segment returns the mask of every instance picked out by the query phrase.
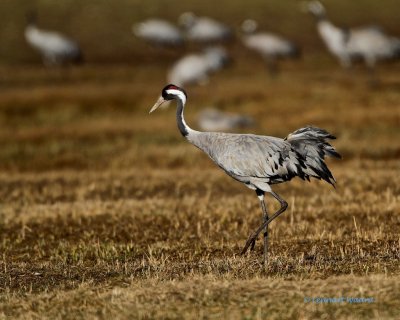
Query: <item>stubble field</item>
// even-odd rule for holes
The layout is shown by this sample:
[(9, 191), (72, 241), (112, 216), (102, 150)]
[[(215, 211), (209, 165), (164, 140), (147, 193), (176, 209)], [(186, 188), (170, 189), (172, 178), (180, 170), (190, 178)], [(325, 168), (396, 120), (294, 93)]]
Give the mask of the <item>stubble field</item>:
[[(214, 319), (231, 318), (392, 318), (399, 314), (400, 282), (400, 201), (399, 170), (400, 144), (400, 95), (397, 71), (382, 67), (380, 87), (370, 89), (361, 69), (350, 75), (338, 70), (334, 64), (310, 72), (306, 64), (296, 68), (289, 64), (278, 79), (272, 80), (262, 73), (252, 74), (249, 70), (262, 66), (252, 62), (242, 62), (216, 76), (208, 87), (188, 88), (187, 122), (196, 128), (196, 114), (206, 103), (217, 104), (224, 110), (245, 113), (257, 118), (257, 126), (247, 131), (283, 137), (305, 124), (313, 124), (327, 129), (339, 137), (333, 143), (343, 155), (343, 160), (329, 160), (329, 164), (338, 182), (336, 189), (318, 181), (308, 183), (298, 180), (274, 188), (288, 202), (289, 210), (271, 224), (269, 263), (263, 268), (260, 240), (255, 251), (245, 256), (238, 255), (249, 233), (260, 224), (261, 214), (257, 198), (253, 192), (226, 176), (204, 155), (181, 137), (175, 125), (174, 106), (148, 116), (148, 112), (164, 84), (155, 67), (105, 66), (87, 66), (80, 69), (44, 71), (40, 67), (1, 69), (9, 78), (1, 87), (0, 168), (1, 172), (0, 275), (0, 316), (25, 319), (48, 318), (160, 318)], [(352, 297), (373, 298), (373, 303), (317, 303), (304, 300), (318, 297)], [(278, 205), (268, 198), (270, 212)]]
[[(79, 68), (44, 70), (38, 58), (23, 42), (24, 13), (32, 6), (30, 1), (3, 1), (0, 7), (5, 14), (0, 31), (4, 43), (0, 55), (0, 319), (379, 319), (396, 319), (400, 314), (400, 64), (382, 65), (378, 71), (379, 85), (370, 87), (366, 70), (359, 67), (344, 72), (325, 52), (311, 18), (299, 12), (299, 3), (290, 1), (252, 1), (244, 8), (241, 2), (222, 0), (212, 16), (237, 27), (244, 17), (256, 18), (265, 30), (277, 31), (297, 40), (304, 48), (302, 59), (282, 64), (282, 73), (274, 79), (269, 78), (263, 61), (237, 44), (229, 46), (235, 62), (227, 69), (213, 76), (209, 84), (202, 87), (188, 87), (187, 123), (197, 129), (196, 116), (205, 107), (213, 106), (225, 111), (245, 114), (256, 118), (256, 127), (241, 131), (282, 137), (299, 128), (310, 124), (326, 129), (338, 137), (333, 144), (343, 156), (342, 160), (328, 159), (328, 164), (338, 182), (336, 189), (319, 181), (305, 182), (295, 179), (273, 189), (289, 203), (289, 209), (270, 225), (270, 252), (268, 265), (262, 266), (262, 245), (259, 239), (254, 251), (244, 256), (238, 255), (249, 235), (261, 223), (261, 211), (255, 193), (227, 176), (205, 155), (182, 138), (175, 124), (175, 106), (147, 114), (163, 88), (167, 69), (181, 53), (159, 52), (132, 38), (130, 31), (131, 22), (150, 16), (160, 16), (175, 22), (179, 11), (192, 10), (208, 16), (216, 4), (209, 1), (169, 1), (169, 7), (162, 1), (117, 1), (107, 2), (70, 0), (54, 3), (37, 0), (41, 25), (79, 37), (89, 63)], [(390, 33), (399, 35), (397, 0), (352, 2), (325, 1), (331, 17), (345, 26), (377, 22), (383, 24)], [(270, 213), (278, 208), (277, 202), (266, 198)], [(343, 298), (343, 302), (321, 302), (318, 298)], [(364, 298), (362, 303), (351, 303), (347, 298)]]

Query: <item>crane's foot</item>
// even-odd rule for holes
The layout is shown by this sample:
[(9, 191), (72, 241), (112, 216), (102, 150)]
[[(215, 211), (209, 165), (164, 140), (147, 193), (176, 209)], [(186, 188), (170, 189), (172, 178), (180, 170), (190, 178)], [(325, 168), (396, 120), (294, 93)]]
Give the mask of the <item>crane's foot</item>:
[(257, 233), (253, 233), (248, 239), (244, 247), (241, 252), (241, 255), (245, 254), (249, 248), (250, 246), (252, 251), (253, 250), (255, 245), (256, 240), (258, 235)]
[(255, 246), (256, 242), (257, 239), (256, 239), (251, 243), (250, 247), (250, 251), (254, 251)]
[(265, 265), (267, 264), (268, 256), (268, 232), (265, 232), (264, 235), (264, 240), (263, 257), (263, 264)]

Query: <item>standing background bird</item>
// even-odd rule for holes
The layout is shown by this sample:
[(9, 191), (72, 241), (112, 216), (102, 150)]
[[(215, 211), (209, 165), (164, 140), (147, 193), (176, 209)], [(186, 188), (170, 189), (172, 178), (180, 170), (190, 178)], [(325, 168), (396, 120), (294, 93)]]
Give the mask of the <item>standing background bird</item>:
[(196, 42), (209, 44), (212, 43), (223, 42), (233, 39), (233, 33), (231, 28), (222, 23), (208, 17), (197, 17), (194, 13), (190, 12), (184, 12), (179, 18), (179, 24), (183, 26), (186, 32), (186, 39)]
[(198, 123), (199, 127), (203, 130), (216, 131), (231, 130), (236, 128), (240, 128), (249, 127), (253, 125), (255, 121), (251, 117), (243, 115), (224, 112), (218, 110), (214, 108), (207, 108), (202, 110), (198, 116)]
[(182, 86), (190, 84), (204, 84), (208, 82), (210, 74), (222, 69), (228, 63), (229, 59), (228, 53), (221, 47), (211, 47), (205, 49), (203, 53), (197, 54), (188, 54), (177, 61), (171, 68), (167, 76), (167, 81)]
[(370, 69), (374, 68), (378, 61), (383, 60), (400, 58), (400, 39), (387, 35), (383, 32), (381, 28), (374, 26), (363, 27), (351, 29), (345, 29), (336, 26), (328, 20), (324, 6), (318, 1), (310, 1), (307, 6), (308, 11), (313, 14), (317, 21), (317, 25), (318, 31), (329, 51), (338, 58), (343, 67), (350, 67), (352, 63), (355, 59), (362, 59)]
[[(336, 138), (325, 130), (313, 127), (302, 128), (290, 134), (284, 139), (274, 137), (249, 134), (240, 134), (213, 132), (201, 132), (192, 129), (186, 124), (183, 113), (187, 98), (186, 92), (175, 85), (171, 84), (163, 88), (160, 98), (151, 109), (150, 113), (154, 111), (161, 105), (167, 101), (176, 99), (177, 103), (177, 110), (176, 115), (178, 128), (181, 134), (191, 143), (203, 151), (222, 169), (230, 176), (236, 180), (245, 184), (248, 188), (255, 190), (260, 202), (263, 214), (263, 221), (260, 226), (248, 239), (241, 253), (245, 253), (251, 245), (252, 249), (259, 234), (264, 229), (264, 262), (267, 258), (268, 236), (267, 226), (270, 222), (287, 209), (287, 202), (271, 189), (271, 185), (287, 181), (297, 176), (308, 181), (311, 177), (323, 180), (333, 185), (335, 180), (324, 160), (325, 156), (341, 157), (327, 140)], [(281, 207), (269, 219), (264, 200), (265, 191), (279, 201)]]
[(66, 65), (72, 63), (76, 64), (83, 62), (83, 57), (81, 49), (77, 42), (57, 32), (43, 30), (37, 27), (37, 20), (36, 13), (30, 13), (26, 15), (28, 21), (25, 31), (25, 39), (32, 47), (40, 52), (42, 56), (43, 62), (46, 66)]
[(265, 60), (267, 62), (268, 68), (271, 74), (275, 74), (277, 71), (277, 62), (279, 59), (292, 58), (298, 57), (300, 53), (299, 49), (296, 44), (278, 35), (268, 32), (256, 32), (257, 28), (257, 22), (251, 19), (247, 19), (242, 24), (242, 32), (244, 33), (242, 37), (242, 42), (246, 47), (259, 53)]
[(144, 40), (153, 45), (158, 46), (172, 47), (181, 46), (184, 44), (184, 39), (182, 33), (179, 28), (178, 28), (171, 23), (165, 20), (159, 19), (151, 19), (132, 25), (132, 31), (135, 36)]

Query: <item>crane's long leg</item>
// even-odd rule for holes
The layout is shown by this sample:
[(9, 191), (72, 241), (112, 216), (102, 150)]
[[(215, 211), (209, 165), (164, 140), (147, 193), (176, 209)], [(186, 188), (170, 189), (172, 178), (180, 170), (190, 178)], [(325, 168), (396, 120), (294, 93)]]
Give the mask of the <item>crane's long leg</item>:
[[(269, 220), (267, 209), (264, 200), (264, 196), (265, 192), (259, 189), (256, 190), (256, 191), (258, 198), (259, 198), (263, 216), (263, 223)], [(264, 229), (264, 245), (263, 258), (264, 264), (267, 260), (268, 250), (268, 224)], [(252, 245), (253, 248), (255, 242)]]
[(369, 86), (372, 88), (377, 88), (379, 84), (379, 82), (375, 68), (372, 66), (368, 66), (369, 80)]
[[(264, 196), (265, 192), (257, 188), (256, 193), (260, 201), (263, 217), (262, 222), (266, 221), (269, 219), (266, 206), (264, 200)], [(267, 254), (268, 248), (268, 225), (264, 230), (264, 261), (266, 261)], [(255, 241), (253, 241), (251, 245), (250, 250), (253, 251), (255, 246)]]
[(276, 78), (279, 72), (278, 65), (276, 58), (273, 57), (269, 57), (266, 59), (268, 71), (271, 77), (272, 78)]
[(246, 243), (241, 253), (242, 254), (246, 253), (246, 252), (251, 244), (252, 246), (258, 236), (264, 228), (268, 226), (268, 224), (285, 211), (288, 205), (286, 201), (279, 197), (279, 195), (272, 191), (269, 192), (274, 196), (275, 200), (276, 199), (280, 202), (281, 208), (274, 213), (268, 220), (263, 222), (261, 226), (255, 231), (251, 234)]

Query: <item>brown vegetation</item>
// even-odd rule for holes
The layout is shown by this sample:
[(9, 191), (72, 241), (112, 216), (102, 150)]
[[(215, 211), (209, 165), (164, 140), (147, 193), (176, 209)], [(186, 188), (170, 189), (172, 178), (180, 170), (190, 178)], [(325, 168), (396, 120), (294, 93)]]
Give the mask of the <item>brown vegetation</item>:
[[(269, 79), (263, 63), (238, 47), (231, 47), (237, 62), (230, 68), (214, 76), (209, 86), (188, 88), (187, 121), (196, 128), (196, 115), (203, 107), (213, 105), (227, 111), (247, 114), (256, 118), (257, 124), (250, 132), (283, 137), (297, 128), (311, 124), (327, 129), (338, 137), (333, 143), (344, 159), (327, 161), (338, 182), (336, 189), (319, 181), (305, 182), (297, 180), (273, 188), (289, 202), (289, 209), (270, 225), (270, 259), (265, 268), (261, 265), (262, 249), (260, 240), (255, 251), (241, 257), (239, 253), (248, 236), (260, 223), (261, 215), (256, 194), (222, 173), (205, 155), (181, 138), (175, 124), (174, 107), (148, 115), (149, 110), (162, 90), (167, 64), (173, 57), (169, 52), (158, 63), (155, 53), (142, 57), (148, 48), (132, 45), (130, 53), (139, 63), (112, 65), (89, 64), (81, 68), (45, 70), (40, 66), (0, 66), (0, 318), (46, 319), (107, 319), (113, 318), (165, 319), (281, 319), (285, 318), (348, 319), (360, 318), (392, 319), (399, 315), (400, 251), (400, 142), (400, 85), (397, 65), (379, 67), (380, 86), (369, 88), (365, 70), (357, 68), (347, 74), (326, 56), (314, 52), (300, 61), (283, 64), (283, 73), (276, 79)], [(372, 297), (373, 303), (325, 303), (305, 302), (305, 298)], [(20, 48), (14, 59), (35, 60), (15, 43), (1, 54)], [(70, 25), (80, 32), (89, 48), (90, 31), (75, 21)], [(88, 52), (95, 61), (108, 60), (110, 52), (100, 47), (98, 55)], [(129, 28), (127, 13), (107, 17)], [(238, 23), (243, 12), (227, 8), (231, 23)], [(312, 46), (319, 43), (311, 33), (302, 40)], [(390, 17), (390, 8), (397, 8), (397, 1), (389, 1), (388, 10), (379, 13)], [(286, 22), (288, 34), (297, 34), (296, 25)], [(281, 4), (274, 19), (281, 17), (286, 5)], [(278, 205), (267, 197), (270, 212)], [(94, 16), (92, 28), (99, 26), (98, 16)], [(105, 34), (105, 40), (119, 39), (114, 35)], [(89, 0), (82, 13), (95, 5)], [(120, 55), (123, 45), (114, 43)], [(114, 12), (104, 3), (104, 12)], [(176, 13), (168, 11), (166, 15), (173, 19)], [(396, 24), (389, 18), (388, 27)], [(12, 6), (10, 1), (0, 6)]]
[[(253, 192), (226, 176), (204, 155), (185, 141), (176, 130), (173, 107), (149, 116), (148, 111), (163, 85), (162, 80), (149, 87), (152, 75), (139, 68), (132, 70), (132, 79), (116, 68), (87, 67), (69, 71), (67, 80), (57, 71), (31, 72), (32, 79), (26, 85), (5, 88), (0, 98), (1, 118), (0, 140), (1, 196), (0, 250), (1, 254), (1, 308), (3, 316), (21, 316), (29, 318), (123, 317), (154, 318), (240, 318), (323, 317), (392, 317), (398, 307), (400, 240), (398, 231), (400, 227), (399, 146), (399, 91), (394, 88), (396, 75), (385, 69), (382, 88), (370, 91), (361, 74), (350, 77), (335, 71), (329, 79), (322, 76), (327, 70), (313, 74), (294, 69), (273, 82), (259, 75), (249, 82), (245, 71), (254, 66), (244, 64), (215, 77), (225, 86), (216, 85), (210, 97), (207, 88), (189, 88), (188, 121), (195, 126), (195, 115), (209, 98), (226, 109), (255, 116), (259, 124), (253, 132), (282, 136), (307, 123), (327, 128), (339, 137), (334, 144), (344, 156), (343, 161), (328, 161), (338, 181), (337, 190), (318, 181), (307, 183), (297, 180), (275, 188), (290, 204), (288, 211), (271, 224), (271, 251), (269, 263), (264, 270), (261, 264), (261, 244), (257, 244), (256, 251), (243, 257), (238, 254), (248, 235), (261, 222), (258, 202)], [(353, 305), (304, 303), (304, 297), (328, 297), (349, 296), (374, 297), (375, 303)], [(55, 77), (60, 83), (46, 83), (46, 77)], [(109, 73), (109, 79), (99, 83), (102, 73)], [(270, 209), (277, 208), (276, 203), (269, 201)]]

